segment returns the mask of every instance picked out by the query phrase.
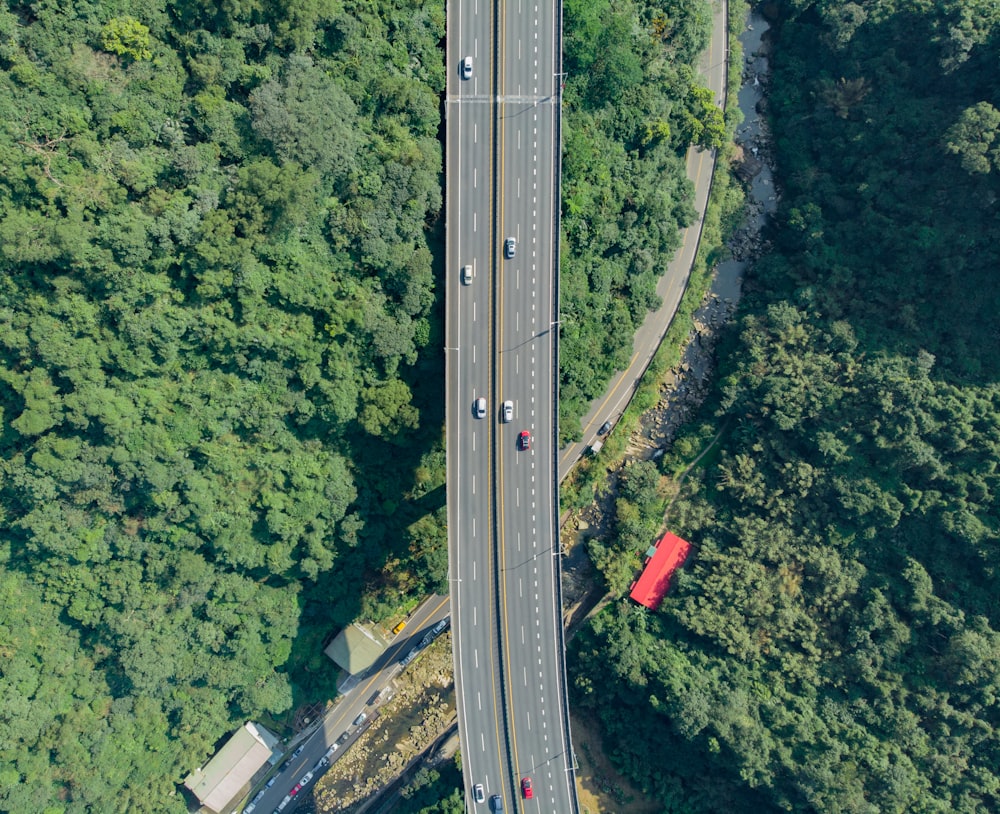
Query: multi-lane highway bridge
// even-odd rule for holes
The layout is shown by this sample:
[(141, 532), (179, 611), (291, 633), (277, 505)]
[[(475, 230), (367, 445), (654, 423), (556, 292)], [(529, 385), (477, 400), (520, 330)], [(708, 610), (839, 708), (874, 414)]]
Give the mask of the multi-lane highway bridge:
[[(289, 766), (256, 795), (248, 809), (293, 811), (298, 800), (294, 792), (337, 757), (334, 743), (346, 748), (374, 716), (381, 694), (422, 635), (440, 629), (450, 606), (466, 804), (469, 811), (578, 813), (566, 691), (558, 545), (558, 481), (582, 452), (582, 444), (569, 446), (558, 458), (558, 261), (560, 160), (561, 2), (554, 0), (449, 0), (447, 9), (446, 174), (446, 387), (450, 598), (432, 597), (411, 615), (407, 635), (395, 642), (381, 661), (285, 762)], [(657, 288), (665, 303), (637, 333), (633, 358), (583, 420), (588, 436), (599, 421), (617, 417), (665, 331), (681, 297), (698, 241), (714, 164), (712, 154), (692, 149), (687, 157), (700, 219), (684, 233), (684, 245)], [(712, 41), (701, 66), (720, 104), (725, 86), (727, 5), (715, 3)]]
[[(447, 167), (447, 315), (446, 338), (448, 487), (452, 621), (459, 715), (468, 808), (569, 813), (578, 811), (566, 700), (557, 532), (558, 218), (560, 149), (561, 5), (550, 0), (453, 0), (448, 5)], [(530, 778), (530, 799), (523, 778)]]

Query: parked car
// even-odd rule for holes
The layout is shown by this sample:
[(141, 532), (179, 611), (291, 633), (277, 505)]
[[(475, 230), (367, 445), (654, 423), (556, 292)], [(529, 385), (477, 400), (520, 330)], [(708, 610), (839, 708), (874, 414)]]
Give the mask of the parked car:
[(612, 426), (612, 422), (609, 420), (602, 424), (598, 431), (598, 435), (605, 435), (611, 430)]
[(353, 721), (352, 725), (356, 727), (361, 725), (368, 717), (366, 712), (361, 712)]

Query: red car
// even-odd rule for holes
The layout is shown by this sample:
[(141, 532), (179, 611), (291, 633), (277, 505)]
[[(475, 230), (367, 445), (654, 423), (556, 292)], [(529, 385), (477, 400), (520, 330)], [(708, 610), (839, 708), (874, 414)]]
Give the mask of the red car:
[(531, 438), (529, 431), (525, 430), (522, 430), (519, 435), (518, 440), (519, 448), (525, 451), (530, 450)]
[(533, 799), (533, 791), (531, 777), (526, 776), (522, 779), (521, 786), (523, 795), (525, 799)]

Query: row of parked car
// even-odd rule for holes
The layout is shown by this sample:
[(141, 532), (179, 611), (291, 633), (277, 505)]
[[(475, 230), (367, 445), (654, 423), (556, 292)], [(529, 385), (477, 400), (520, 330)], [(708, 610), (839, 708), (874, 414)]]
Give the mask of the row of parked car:
[[(301, 777), (298, 781), (287, 793), (272, 814), (278, 814), (283, 811), (294, 798), (310, 783), (321, 770), (329, 766), (332, 755), (339, 749), (339, 744), (334, 742), (311, 770)], [(261, 789), (243, 810), (243, 814), (251, 814), (255, 811), (257, 804), (264, 795), (268, 789), (272, 787), (295, 758), (299, 756), (305, 748), (304, 744), (298, 747), (288, 760), (279, 768), (279, 772), (266, 783), (265, 787)], [(349, 738), (349, 733), (343, 734)]]
[(416, 657), (426, 647), (450, 625), (450, 615), (441, 620), (415, 645), (410, 650), (400, 661), (401, 668), (409, 665)]
[[(361, 711), (352, 722), (351, 728), (341, 734), (335, 743), (331, 745), (313, 768), (299, 779), (297, 783), (290, 789), (273, 813), (280, 814), (289, 804), (315, 777), (323, 769), (329, 766), (333, 754), (352, 737), (352, 731), (363, 725), (369, 717), (367, 712)], [(306, 747), (302, 743), (280, 767), (278, 771), (254, 797), (243, 810), (241, 814), (253, 814), (259, 802), (264, 795), (299, 756)], [(450, 616), (446, 616), (435, 624), (424, 636), (418, 644), (412, 648), (402, 662), (405, 667), (421, 650), (425, 648), (450, 625)], [(367, 702), (367, 706), (375, 706), (378, 702), (392, 697), (391, 689), (385, 688), (372, 695)], [(393, 631), (398, 633), (405, 625), (404, 621)]]

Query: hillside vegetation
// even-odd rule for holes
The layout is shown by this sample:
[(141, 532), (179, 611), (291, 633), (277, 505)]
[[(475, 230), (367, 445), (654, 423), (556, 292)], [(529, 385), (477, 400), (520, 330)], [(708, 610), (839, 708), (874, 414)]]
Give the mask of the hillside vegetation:
[[(360, 614), (378, 619), (428, 590), (447, 590), (443, 475), (440, 277), (444, 4), (411, 0), (295, 0), (279, 3), (180, 0), (67, 3), (10, 1), (0, 11), (0, 513), (0, 810), (55, 812), (183, 811), (176, 783), (211, 754), (220, 738), (249, 717), (280, 726), (290, 708), (331, 695), (333, 672), (320, 651), (325, 635)], [(570, 2), (567, 6), (567, 99), (564, 408), (569, 435), (584, 405), (621, 361), (632, 330), (654, 299), (653, 288), (691, 214), (682, 158), (686, 145), (718, 141), (721, 121), (688, 67), (707, 36), (707, 6), (700, 0), (666, 4)]]
[[(1000, 18), (993, 3), (893, 1), (869, 4), (833, 1), (771, 3), (779, 15), (769, 98), (783, 197), (773, 232), (774, 250), (754, 268), (739, 322), (722, 351), (722, 376), (707, 416), (662, 460), (662, 472), (678, 472), (721, 427), (721, 450), (692, 475), (668, 517), (669, 527), (697, 544), (693, 559), (658, 614), (618, 602), (575, 640), (571, 663), (576, 700), (602, 717), (616, 761), (672, 812), (991, 812), (1000, 809), (1000, 573), (1000, 357), (997, 353), (997, 207), (1000, 200)], [(645, 467), (639, 467), (619, 504), (620, 537), (597, 547), (610, 585), (625, 589), (621, 558), (634, 557), (636, 512), (661, 512), (663, 500)]]
[(330, 684), (333, 672), (321, 653), (322, 638), (347, 619), (445, 584), (440, 387), (439, 353), (428, 376), (419, 353), (439, 332), (432, 251), (442, 198), (439, 94), (444, 88), (442, 2), (298, 0), (280, 3), (153, 0), (117, 3), (10, 2), (0, 12), (0, 464), (0, 810), (23, 812), (183, 812), (175, 784), (210, 755), (218, 739), (248, 718), (287, 711), (311, 683)]
[(603, 393), (614, 372), (628, 367), (635, 333), (650, 310), (661, 304), (655, 288), (680, 243), (680, 230), (694, 220), (693, 188), (685, 173), (685, 154), (690, 145), (718, 146), (726, 134), (722, 115), (692, 67), (707, 44), (711, 29), (711, 9), (705, 0), (648, 1), (568, 0), (564, 5), (564, 68), (567, 73), (564, 98), (562, 192), (560, 415), (561, 443), (580, 438), (580, 419), (593, 399)]

